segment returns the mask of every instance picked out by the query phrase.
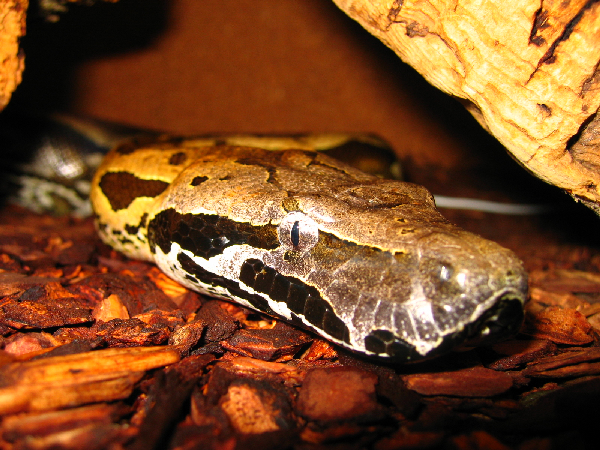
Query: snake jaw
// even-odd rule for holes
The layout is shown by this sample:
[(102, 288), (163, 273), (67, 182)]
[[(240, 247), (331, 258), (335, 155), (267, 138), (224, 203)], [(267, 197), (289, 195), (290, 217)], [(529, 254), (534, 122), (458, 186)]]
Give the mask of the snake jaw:
[(524, 319), (524, 312), (522, 306), (522, 301), (518, 293), (514, 291), (508, 291), (500, 296), (495, 306), (486, 312), (472, 328), (475, 332), (469, 336), (462, 347), (476, 347), (489, 345), (506, 339), (514, 335), (519, 331)]

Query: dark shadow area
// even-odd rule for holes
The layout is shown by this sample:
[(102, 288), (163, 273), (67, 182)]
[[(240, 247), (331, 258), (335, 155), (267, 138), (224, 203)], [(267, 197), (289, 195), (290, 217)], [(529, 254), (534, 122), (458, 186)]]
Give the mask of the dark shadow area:
[(71, 101), (73, 68), (82, 61), (105, 55), (110, 55), (136, 51), (149, 45), (159, 36), (166, 27), (169, 11), (168, 0), (128, 0), (115, 3), (97, 2), (93, 7), (69, 3), (68, 12), (60, 15), (60, 19), (55, 23), (46, 21), (38, 9), (37, 3), (32, 3), (28, 12), (27, 33), (21, 42), (26, 58), (25, 62), (26, 66), (21, 84), (14, 93), (10, 108), (16, 108), (38, 113), (42, 111), (67, 109)]

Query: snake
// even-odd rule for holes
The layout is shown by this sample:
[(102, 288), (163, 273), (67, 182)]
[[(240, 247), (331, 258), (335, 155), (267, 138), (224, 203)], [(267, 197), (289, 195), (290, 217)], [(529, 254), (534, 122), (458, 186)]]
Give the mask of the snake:
[(414, 361), (439, 355), (457, 347), (491, 342), (516, 332), (521, 324), (528, 280), (521, 261), (512, 252), (495, 243), (454, 226), (437, 211), (432, 195), (422, 186), (370, 175), (320, 152), (296, 147), (268, 149), (264, 141), (259, 145), (201, 139), (168, 137), (150, 142), (127, 141), (116, 147), (105, 157), (92, 182), (90, 196), (101, 240), (131, 258), (151, 261), (174, 280), (200, 293), (228, 300), (310, 330), (339, 345), (367, 356), (398, 361)]
[[(129, 258), (150, 261), (183, 286), (209, 296), (224, 299), (312, 331), (323, 338), (359, 354), (384, 361), (413, 362), (445, 354), (453, 350), (494, 343), (517, 333), (523, 320), (523, 305), (527, 297), (527, 276), (521, 261), (512, 251), (452, 224), (441, 215), (430, 192), (422, 186), (367, 173), (330, 155), (348, 157), (357, 143), (373, 153), (382, 147), (381, 142), (363, 135), (252, 136), (175, 137), (157, 134), (120, 139), (119, 143), (102, 159), (94, 152), (82, 152), (75, 160), (68, 150), (51, 150), (54, 160), (70, 160), (70, 167), (94, 163), (94, 170), (84, 170), (69, 187), (79, 187), (81, 203), (63, 199), (76, 214), (86, 215), (88, 193), (100, 239)], [(44, 202), (57, 197), (57, 177), (43, 176), (38, 171), (18, 180), (25, 186), (33, 178)]]

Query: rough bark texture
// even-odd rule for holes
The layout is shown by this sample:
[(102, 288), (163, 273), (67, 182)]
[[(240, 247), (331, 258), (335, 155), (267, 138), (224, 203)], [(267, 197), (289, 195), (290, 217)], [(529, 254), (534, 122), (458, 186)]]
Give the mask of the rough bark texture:
[(598, 110), (600, 103), (600, 3), (596, 0), (522, 0), (507, 2), (500, 0), (458, 1), (430, 0), (426, 1), (378, 0), (334, 0), (339, 7), (387, 45), (436, 87), (464, 100), (468, 109), (525, 167), (544, 180), (560, 187), (600, 213), (600, 117)]
[(0, 111), (4, 108), (9, 101), (13, 92), (21, 81), (22, 73), (24, 69), (24, 56), (19, 53), (19, 40), (25, 33), (25, 18), (28, 5), (28, 0), (5, 0), (0, 3)]

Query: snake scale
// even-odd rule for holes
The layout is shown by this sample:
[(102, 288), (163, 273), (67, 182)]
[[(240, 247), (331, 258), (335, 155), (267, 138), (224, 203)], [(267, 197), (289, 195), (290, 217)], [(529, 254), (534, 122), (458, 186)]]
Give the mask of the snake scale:
[(432, 196), (423, 186), (372, 176), (317, 151), (304, 148), (296, 142), (270, 149), (270, 138), (238, 140), (161, 138), (151, 141), (130, 139), (109, 152), (93, 179), (90, 195), (100, 236), (108, 244), (130, 257), (155, 262), (164, 272), (184, 286), (215, 297), (227, 299), (310, 330), (335, 343), (362, 354), (395, 361), (412, 361), (439, 355), (457, 347), (487, 343), (515, 333), (521, 324), (528, 280), (520, 260), (508, 249), (452, 225), (437, 211)]

